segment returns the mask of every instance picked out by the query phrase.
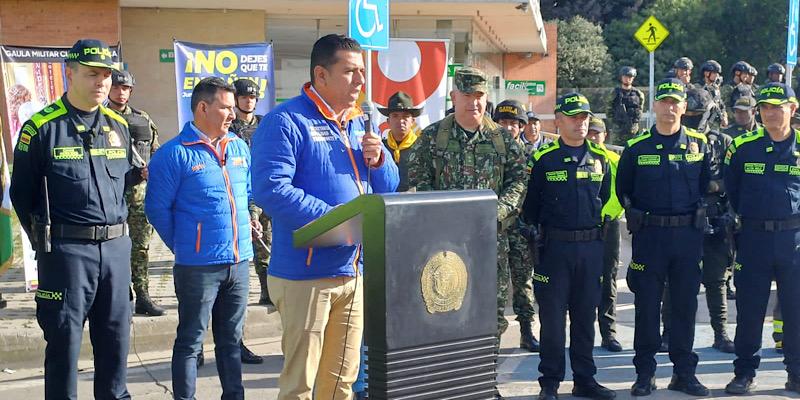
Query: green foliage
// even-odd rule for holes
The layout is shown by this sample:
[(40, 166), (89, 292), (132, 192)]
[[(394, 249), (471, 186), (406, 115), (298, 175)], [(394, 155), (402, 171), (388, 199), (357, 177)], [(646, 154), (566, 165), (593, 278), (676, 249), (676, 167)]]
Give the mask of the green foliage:
[(603, 86), (610, 84), (612, 62), (602, 35), (602, 28), (598, 25), (592, 23), (580, 16), (576, 16), (567, 21), (558, 20), (558, 75), (557, 79), (559, 87), (571, 87), (575, 88)]
[(614, 20), (624, 18), (629, 18), (644, 6), (649, 5), (654, 0), (607, 0), (603, 1), (589, 0), (545, 0), (540, 3), (540, 8), (543, 18), (547, 20), (553, 19), (568, 20), (575, 16), (580, 16), (594, 23), (598, 23), (604, 25)]
[(650, 15), (654, 15), (670, 30), (670, 35), (655, 53), (655, 80), (662, 78), (678, 57), (687, 56), (694, 61), (693, 81), (699, 80), (699, 66), (708, 59), (714, 59), (722, 64), (725, 81), (730, 79), (728, 72), (731, 65), (738, 60), (746, 60), (761, 71), (756, 82), (764, 81), (766, 67), (773, 62), (782, 62), (785, 57), (785, 49), (788, 1), (730, 0), (705, 1), (701, 0), (655, 0), (652, 4), (642, 9), (630, 18), (613, 20), (604, 28), (604, 38), (613, 59), (615, 70), (624, 65), (634, 65), (638, 70), (637, 85), (646, 85), (648, 78), (648, 52), (634, 39), (633, 34), (640, 24)]

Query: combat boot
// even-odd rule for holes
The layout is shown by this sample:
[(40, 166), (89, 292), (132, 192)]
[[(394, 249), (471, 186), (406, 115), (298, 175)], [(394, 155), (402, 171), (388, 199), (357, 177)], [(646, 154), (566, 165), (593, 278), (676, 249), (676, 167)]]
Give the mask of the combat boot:
[(269, 296), (266, 273), (262, 274), (258, 274), (259, 281), (260, 285), (260, 296), (258, 304), (270, 306), (274, 305), (271, 300)]
[(733, 341), (731, 341), (724, 329), (721, 332), (715, 333), (715, 338), (712, 347), (717, 350), (724, 353), (735, 353), (735, 347)]
[(530, 352), (540, 352), (540, 344), (539, 342), (532, 333), (531, 321), (527, 320), (520, 320), (520, 348), (528, 350)]
[(254, 353), (244, 345), (243, 341), (240, 341), (241, 362), (245, 364), (261, 364), (264, 362), (263, 357), (259, 356)]
[(150, 299), (149, 294), (146, 290), (141, 290), (136, 292), (135, 311), (136, 314), (151, 316), (162, 316), (165, 312), (164, 308), (161, 307), (155, 303)]

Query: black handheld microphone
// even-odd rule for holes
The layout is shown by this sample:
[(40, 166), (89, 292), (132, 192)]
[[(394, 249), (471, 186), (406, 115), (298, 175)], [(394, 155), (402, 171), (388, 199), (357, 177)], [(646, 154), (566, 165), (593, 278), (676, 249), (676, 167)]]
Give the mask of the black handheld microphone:
[[(364, 101), (361, 106), (362, 110), (364, 114), (365, 124), (365, 135), (373, 135), (372, 128), (372, 117), (373, 107), (371, 101)], [(369, 165), (371, 165), (378, 160), (372, 159), (368, 159)]]

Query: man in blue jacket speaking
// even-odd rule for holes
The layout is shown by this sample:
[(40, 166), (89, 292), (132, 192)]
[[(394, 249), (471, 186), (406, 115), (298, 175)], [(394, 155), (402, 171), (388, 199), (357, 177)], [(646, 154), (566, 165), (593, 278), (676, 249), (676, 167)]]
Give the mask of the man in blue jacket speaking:
[(241, 371), (240, 344), (249, 288), (249, 261), (253, 256), (250, 216), (247, 203), (251, 197), (250, 156), (247, 144), (228, 130), (234, 118), (234, 88), (218, 77), (202, 79), (193, 90), (191, 104), (194, 120), (186, 124), (180, 134), (161, 147), (154, 155), (149, 166), (149, 182), (145, 202), (145, 213), (165, 244), (175, 254), (174, 282), (178, 305), (179, 320), (172, 358), (172, 376), (175, 399), (194, 399), (197, 370), (196, 360), (211, 316), (214, 335), (216, 362), (224, 399), (244, 399)]
[(282, 348), (285, 360), (279, 381), (279, 400), (310, 399), (313, 387), (316, 399), (349, 399), (358, 370), (363, 321), (362, 263), (363, 253), (360, 245), (301, 249), (292, 247), (292, 232), (325, 214), (337, 205), (345, 203), (362, 194), (394, 192), (399, 182), (398, 169), (377, 135), (365, 133), (366, 120), (356, 103), (365, 80), (361, 49), (357, 42), (344, 36), (331, 34), (320, 38), (314, 45), (311, 55), (311, 82), (304, 85), (299, 96), (284, 102), (265, 117), (253, 137), (253, 183), (255, 203), (273, 218), (273, 250), (268, 279), (269, 293), (280, 314), (283, 329)]

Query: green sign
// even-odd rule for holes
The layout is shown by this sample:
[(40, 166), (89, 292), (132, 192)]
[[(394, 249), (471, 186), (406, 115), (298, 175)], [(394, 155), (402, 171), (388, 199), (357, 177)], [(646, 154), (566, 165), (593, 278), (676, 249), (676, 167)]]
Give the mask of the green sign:
[(159, 61), (163, 63), (174, 63), (175, 59), (174, 56), (174, 50), (172, 49), (159, 49)]
[(459, 63), (455, 64), (448, 64), (447, 69), (447, 76), (449, 77), (453, 77), (456, 69), (457, 69), (463, 66), (463, 64), (457, 64)]
[(527, 91), (530, 96), (545, 96), (545, 81), (521, 80), (506, 80), (506, 90), (522, 90)]

